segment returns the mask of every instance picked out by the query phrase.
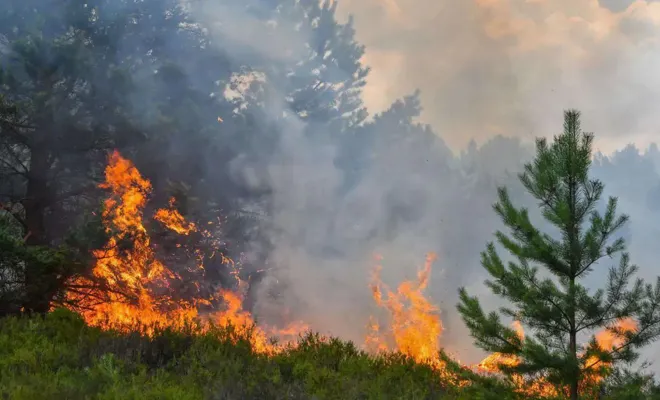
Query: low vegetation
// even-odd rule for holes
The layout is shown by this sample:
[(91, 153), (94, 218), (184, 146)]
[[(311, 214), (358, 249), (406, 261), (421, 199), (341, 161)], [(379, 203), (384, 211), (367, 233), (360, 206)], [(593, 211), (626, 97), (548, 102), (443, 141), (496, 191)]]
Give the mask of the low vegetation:
[(471, 381), (468, 387), (457, 387), (444, 380), (432, 369), (395, 354), (374, 357), (360, 351), (351, 343), (310, 334), (301, 339), (300, 345), (273, 356), (252, 353), (248, 340), (233, 341), (229, 331), (218, 329), (202, 335), (164, 330), (150, 338), (135, 333), (125, 334), (88, 327), (77, 314), (61, 309), (42, 317), (11, 317), (0, 320), (0, 397), (7, 399), (200, 399), (484, 399), (517, 399), (510, 387), (492, 378), (482, 378), (464, 371), (462, 376)]

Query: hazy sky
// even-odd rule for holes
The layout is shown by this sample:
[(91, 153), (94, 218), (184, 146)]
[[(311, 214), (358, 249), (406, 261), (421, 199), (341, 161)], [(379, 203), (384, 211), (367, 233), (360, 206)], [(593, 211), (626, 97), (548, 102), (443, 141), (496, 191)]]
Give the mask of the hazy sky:
[(498, 133), (526, 137), (553, 134), (561, 127), (562, 110), (569, 107), (580, 108), (584, 114), (584, 128), (597, 134), (599, 148), (606, 151), (633, 142), (641, 146), (660, 139), (660, 113), (655, 111), (660, 103), (660, 2), (638, 0), (340, 0), (341, 18), (353, 13), (359, 41), (368, 46), (364, 61), (373, 68), (365, 94), (367, 105), (375, 111), (384, 109), (395, 99), (420, 87), (425, 108), (422, 121), (432, 124), (436, 131), (454, 148), (464, 146), (473, 136), (479, 142)]

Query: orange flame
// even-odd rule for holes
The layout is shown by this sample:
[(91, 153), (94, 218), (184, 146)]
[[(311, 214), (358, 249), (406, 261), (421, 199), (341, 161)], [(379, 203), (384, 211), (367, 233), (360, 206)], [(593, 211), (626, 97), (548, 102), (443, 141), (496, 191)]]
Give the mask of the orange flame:
[[(469, 382), (446, 368), (446, 363), (440, 356), (440, 339), (443, 328), (438, 307), (425, 297), (424, 292), (427, 286), (432, 266), (437, 257), (435, 253), (428, 253), (424, 266), (418, 273), (416, 281), (403, 281), (394, 292), (387, 288), (380, 279), (381, 266), (377, 265), (373, 271), (371, 287), (373, 298), (377, 305), (385, 309), (389, 316), (389, 322), (384, 329), (375, 317), (371, 317), (365, 342), (365, 348), (373, 353), (398, 352), (407, 356), (419, 363), (423, 363), (430, 366), (445, 380), (456, 386), (467, 386)], [(382, 257), (378, 256), (376, 260), (380, 261)]]
[(175, 199), (171, 198), (169, 203), (170, 207), (169, 209), (161, 209), (157, 210), (154, 216), (154, 219), (160, 222), (169, 229), (181, 235), (188, 235), (192, 232), (196, 231), (197, 229), (194, 223), (187, 222), (183, 216), (174, 208), (175, 204)]
[[(610, 329), (605, 328), (595, 335), (596, 341), (601, 350), (606, 351), (611, 351), (616, 349), (624, 344), (624, 338), (614, 332)], [(586, 359), (585, 366), (589, 369), (594, 369), (588, 372), (588, 379), (594, 383), (598, 383), (603, 380), (603, 376), (595, 371), (596, 370), (604, 368), (606, 369), (610, 367), (610, 363), (599, 360), (596, 356), (591, 356)], [(638, 328), (637, 322), (631, 318), (625, 318), (620, 320), (619, 320), (613, 325), (613, 329), (622, 333), (635, 332)]]
[[(105, 286), (103, 291), (91, 289), (83, 295), (75, 292), (68, 293), (69, 300), (75, 302), (86, 321), (92, 325), (109, 326), (133, 326), (137, 325), (160, 326), (178, 325), (196, 315), (194, 308), (178, 304), (173, 309), (168, 297), (155, 298), (152, 294), (152, 286), (166, 286), (168, 281), (174, 275), (161, 263), (155, 259), (151, 246), (150, 239), (143, 224), (143, 209), (151, 189), (151, 183), (142, 177), (129, 161), (115, 152), (110, 155), (109, 164), (105, 171), (106, 181), (101, 187), (110, 190), (111, 194), (104, 204), (103, 219), (109, 239), (103, 249), (93, 252), (97, 261), (92, 275)], [(84, 278), (80, 278), (74, 282), (73, 287), (93, 288), (95, 283)]]
[[(110, 194), (104, 204), (103, 220), (109, 240), (102, 249), (94, 252), (97, 261), (92, 273), (93, 277), (79, 277), (71, 283), (67, 299), (74, 309), (80, 313), (88, 324), (110, 329), (128, 330), (140, 327), (148, 334), (152, 334), (157, 327), (182, 328), (201, 317), (199, 310), (201, 306), (208, 306), (218, 299), (224, 301), (227, 309), (204, 316), (202, 330), (206, 332), (212, 324), (223, 326), (232, 325), (241, 337), (248, 336), (255, 351), (269, 353), (276, 352), (279, 348), (273, 345), (265, 331), (255, 326), (252, 316), (242, 309), (242, 297), (237, 293), (222, 290), (216, 297), (198, 297), (191, 300), (175, 300), (170, 293), (170, 284), (180, 277), (156, 259), (149, 236), (145, 227), (143, 211), (152, 188), (150, 184), (131, 163), (115, 151), (110, 155), (104, 182), (101, 187), (109, 190)], [(169, 209), (158, 209), (153, 218), (178, 234), (187, 235), (198, 230), (195, 224), (186, 222), (183, 216), (175, 209), (171, 199)], [(291, 335), (293, 328), (287, 327), (284, 334)], [(232, 265), (231, 261), (223, 256), (223, 260)], [(203, 261), (199, 255), (197, 262)], [(277, 329), (272, 331), (277, 336)]]
[[(476, 370), (485, 373), (498, 373), (500, 365), (511, 366), (515, 366), (519, 364), (519, 358), (514, 355), (498, 353), (493, 353), (485, 358), (476, 366)], [(519, 321), (513, 321), (513, 327), (520, 339), (524, 339), (524, 329)]]
[[(370, 331), (366, 339), (367, 346), (376, 351), (397, 350), (419, 362), (437, 363), (440, 346), (440, 336), (442, 332), (442, 325), (439, 314), (439, 309), (426, 299), (423, 292), (427, 286), (432, 264), (436, 258), (435, 253), (428, 253), (424, 267), (419, 271), (415, 282), (407, 281), (400, 284), (395, 293), (390, 290), (380, 281), (381, 266), (377, 266), (373, 273), (371, 286), (373, 297), (377, 304), (388, 311), (391, 319), (389, 327), (386, 332), (381, 332), (381, 327), (373, 317), (370, 326)], [(382, 292), (386, 293), (385, 299)], [(410, 303), (407, 308), (405, 303)]]
[[(541, 379), (531, 381), (523, 376), (514, 374), (511, 378), (518, 391), (529, 396), (542, 397), (552, 397), (558, 394), (556, 388), (545, 380)], [(478, 364), (474, 368), (475, 371), (490, 375), (495, 375), (499, 373), (501, 366), (513, 367), (519, 365), (520, 361), (519, 357), (515, 355), (498, 353), (493, 353), (486, 357)], [(512, 325), (518, 336), (521, 340), (525, 337), (523, 325), (518, 321), (514, 321)]]
[[(532, 382), (519, 375), (513, 375), (511, 378), (518, 388), (519, 392), (529, 395), (551, 397), (561, 395), (561, 389), (551, 384), (544, 379), (536, 379)], [(500, 370), (500, 365), (509, 366), (515, 366), (519, 364), (520, 360), (517, 356), (497, 353), (493, 353), (482, 360), (474, 369), (480, 372), (490, 374), (497, 374)], [(600, 361), (596, 356), (587, 357), (585, 364), (587, 368), (582, 378), (581, 386), (586, 390), (594, 390), (604, 378), (603, 374), (595, 370), (598, 366), (609, 367), (608, 363)], [(614, 334), (611, 330), (605, 329), (595, 335), (598, 346), (603, 350), (607, 351), (622, 345), (622, 338)], [(614, 328), (623, 331), (621, 332), (633, 331), (638, 328), (637, 322), (630, 318), (626, 318), (618, 321), (614, 324)], [(524, 340), (524, 331), (521, 324), (515, 320), (514, 327), (520, 338)]]

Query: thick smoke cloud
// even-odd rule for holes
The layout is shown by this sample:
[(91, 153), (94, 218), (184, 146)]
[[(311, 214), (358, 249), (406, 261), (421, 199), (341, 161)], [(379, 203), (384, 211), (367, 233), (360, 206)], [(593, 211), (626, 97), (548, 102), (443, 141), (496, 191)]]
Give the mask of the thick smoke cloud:
[(574, 107), (584, 111), (585, 125), (599, 134), (598, 146), (609, 152), (632, 141), (646, 146), (655, 137), (660, 120), (655, 111), (660, 95), (660, 82), (656, 72), (660, 63), (660, 3), (648, 1), (581, 0), (575, 1), (474, 0), (457, 2), (446, 0), (367, 0), (341, 2), (340, 11), (355, 14), (358, 39), (367, 46), (365, 61), (374, 67), (365, 94), (365, 100), (372, 110), (386, 108), (389, 102), (417, 88), (424, 88), (422, 97), (425, 108), (422, 120), (431, 124), (455, 150), (474, 138), (481, 142), (497, 133), (527, 138), (553, 133), (557, 130), (555, 120), (563, 108)]
[[(383, 280), (392, 285), (414, 277), (428, 250), (439, 254), (430, 287), (431, 296), (441, 306), (445, 328), (442, 343), (467, 362), (477, 361), (483, 354), (475, 350), (454, 308), (457, 287), (466, 286), (490, 304), (498, 304), (481, 283), (485, 277), (479, 265), (479, 253), (500, 226), (491, 209), (497, 183), (510, 185), (521, 204), (534, 206), (522, 193), (514, 175), (533, 153), (527, 142), (535, 136), (550, 136), (561, 129), (562, 109), (581, 106), (586, 130), (597, 132), (600, 146), (609, 150), (631, 141), (645, 147), (657, 127), (650, 100), (660, 97), (660, 88), (649, 73), (656, 64), (653, 54), (654, 15), (660, 15), (658, 7), (638, 1), (617, 13), (593, 1), (575, 2), (515, 1), (435, 2), (428, 3), (385, 2), (342, 3), (343, 10), (355, 12), (359, 37), (367, 46), (366, 62), (374, 68), (363, 97), (372, 111), (387, 111), (392, 101), (422, 87), (423, 120), (431, 123), (436, 133), (413, 123), (372, 123), (375, 136), (369, 149), (381, 155), (364, 169), (354, 185), (346, 191), (342, 171), (356, 160), (337, 161), (338, 147), (306, 136), (310, 126), (287, 111), (286, 90), (266, 76), (261, 84), (243, 88), (241, 95), (256, 99), (265, 96), (268, 111), (265, 118), (282, 134), (277, 146), (257, 168), (237, 161), (237, 177), (272, 189), (269, 227), (271, 271), (260, 285), (255, 312), (262, 319), (278, 318), (285, 312), (310, 324), (314, 329), (361, 342), (369, 315), (377, 314), (367, 284), (375, 253), (384, 256)], [(660, 181), (657, 152), (644, 155), (630, 148), (598, 161), (594, 172), (608, 184), (608, 193), (621, 196), (621, 210), (632, 215), (627, 236), (632, 239), (631, 250), (646, 279), (655, 276), (649, 243), (657, 234), (652, 222), (653, 191)], [(304, 53), (308, 37), (270, 30), (262, 35), (237, 35), (237, 46), (223, 47), (238, 60), (248, 51), (272, 53), (292, 60)], [(198, 16), (215, 22), (220, 32), (256, 25), (240, 10), (212, 6)], [(435, 145), (400, 147), (396, 137), (414, 127), (414, 135), (432, 134)], [(593, 284), (602, 284), (604, 273), (594, 273)], [(224, 26), (217, 21), (242, 21)]]

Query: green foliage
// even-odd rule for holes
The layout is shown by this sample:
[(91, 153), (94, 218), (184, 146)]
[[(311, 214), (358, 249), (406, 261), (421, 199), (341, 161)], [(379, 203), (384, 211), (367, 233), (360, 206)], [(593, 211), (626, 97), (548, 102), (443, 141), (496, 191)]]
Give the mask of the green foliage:
[[(502, 260), (492, 242), (482, 254), (482, 264), (492, 278), (486, 282), (493, 293), (507, 300), (514, 307), (502, 307), (499, 313), (486, 314), (477, 299), (461, 288), (458, 308), (478, 345), (488, 351), (517, 355), (522, 359), (519, 365), (503, 369), (506, 373), (541, 374), (550, 382), (569, 388), (570, 398), (577, 399), (579, 390), (586, 391), (582, 377), (607, 373), (613, 363), (634, 361), (638, 355), (636, 350), (660, 336), (660, 277), (655, 287), (633, 278), (638, 268), (630, 263), (623, 239), (613, 237), (617, 230), (625, 224), (627, 216), (616, 216), (617, 198), (609, 198), (604, 215), (595, 210), (603, 192), (603, 182), (589, 178), (593, 135), (583, 133), (580, 128), (579, 111), (566, 111), (563, 132), (549, 145), (545, 139), (537, 139), (537, 154), (534, 161), (526, 165), (520, 179), (527, 191), (537, 200), (542, 216), (559, 234), (554, 237), (537, 229), (532, 223), (527, 209), (514, 207), (505, 188), (498, 189), (499, 200), (493, 207), (511, 233), (496, 232), (497, 241), (518, 262)], [(590, 292), (581, 281), (596, 268), (604, 268), (598, 262), (620, 254), (619, 264), (609, 269), (609, 278), (605, 288)], [(526, 325), (528, 334), (523, 340), (500, 320), (500, 314), (515, 319)], [(617, 341), (611, 348), (601, 348), (592, 333), (601, 329), (607, 329)], [(631, 317), (638, 325), (636, 332), (625, 331), (617, 327), (617, 321)], [(578, 335), (590, 334), (592, 339), (582, 346), (578, 341)], [(539, 275), (539, 266), (544, 267), (543, 275)]]
[(644, 365), (640, 370), (631, 370), (624, 368), (615, 368), (611, 374), (607, 379), (603, 388), (603, 393), (605, 398), (610, 399), (623, 400), (660, 399), (660, 387), (656, 381), (652, 373), (644, 373), (643, 370), (648, 365)]
[[(25, 266), (29, 264), (39, 275), (44, 277), (41, 282), (42, 287), (37, 290), (51, 290), (43, 287), (52, 283), (58, 287), (63, 287), (61, 280), (70, 275), (79, 265), (73, 261), (71, 253), (67, 247), (27, 246), (23, 237), (21, 228), (15, 225), (15, 220), (0, 212), (0, 316), (8, 314), (14, 314), (18, 312), (26, 294), (25, 287)], [(53, 281), (45, 277), (53, 277)], [(56, 289), (54, 294), (58, 294)]]
[(463, 377), (473, 385), (461, 388), (453, 386), (430, 368), (416, 363), (399, 354), (372, 357), (357, 349), (353, 344), (310, 334), (302, 338), (299, 346), (272, 357), (253, 353), (248, 343), (243, 340), (237, 343), (221, 330), (196, 335), (165, 330), (150, 338), (135, 333), (123, 334), (88, 327), (78, 315), (62, 308), (44, 316), (10, 317), (0, 320), (0, 397), (15, 399), (54, 398), (81, 399), (399, 399), (517, 399), (511, 389), (504, 384), (489, 378)]

